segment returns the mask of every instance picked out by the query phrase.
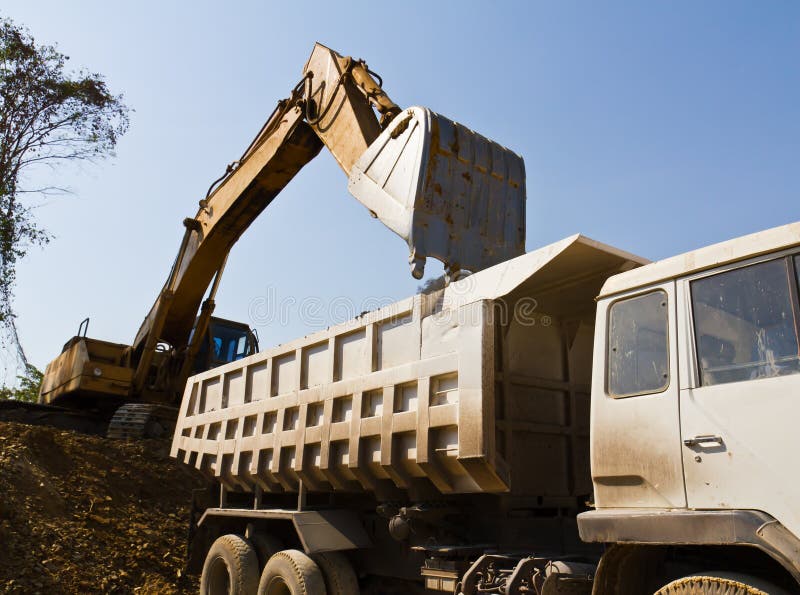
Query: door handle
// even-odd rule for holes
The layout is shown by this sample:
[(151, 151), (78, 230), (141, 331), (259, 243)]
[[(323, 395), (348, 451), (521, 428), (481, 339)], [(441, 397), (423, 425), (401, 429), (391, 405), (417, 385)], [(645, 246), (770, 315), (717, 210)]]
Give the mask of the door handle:
[(723, 444), (723, 440), (721, 436), (709, 435), (700, 435), (692, 438), (688, 438), (683, 440), (684, 445), (688, 447), (693, 447), (711, 443)]

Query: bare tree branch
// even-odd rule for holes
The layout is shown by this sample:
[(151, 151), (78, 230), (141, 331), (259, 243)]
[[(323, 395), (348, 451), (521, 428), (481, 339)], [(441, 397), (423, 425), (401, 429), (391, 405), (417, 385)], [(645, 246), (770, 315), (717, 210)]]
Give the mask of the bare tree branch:
[(120, 95), (112, 95), (102, 76), (85, 71), (71, 72), (66, 71), (67, 57), (52, 46), (38, 45), (28, 31), (8, 19), (0, 19), (0, 325), (7, 326), (24, 362), (24, 356), (14, 324), (13, 296), (16, 277), (16, 265), (31, 247), (45, 245), (51, 236), (36, 223), (31, 209), (37, 205), (27, 204), (23, 199), (31, 194), (50, 195), (69, 191), (54, 185), (22, 189), (19, 178), (30, 168), (44, 164), (52, 167), (65, 161), (90, 162), (112, 155), (118, 139), (127, 131), (129, 111)]

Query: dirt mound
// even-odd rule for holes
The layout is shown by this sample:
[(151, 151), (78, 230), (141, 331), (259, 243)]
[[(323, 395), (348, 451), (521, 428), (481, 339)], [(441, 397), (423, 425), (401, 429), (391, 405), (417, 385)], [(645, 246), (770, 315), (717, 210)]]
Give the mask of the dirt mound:
[(203, 478), (169, 458), (167, 441), (123, 442), (42, 427), (0, 421), (0, 592), (23, 593), (197, 593), (197, 579), (184, 574), (186, 539), (192, 490), (204, 486)]

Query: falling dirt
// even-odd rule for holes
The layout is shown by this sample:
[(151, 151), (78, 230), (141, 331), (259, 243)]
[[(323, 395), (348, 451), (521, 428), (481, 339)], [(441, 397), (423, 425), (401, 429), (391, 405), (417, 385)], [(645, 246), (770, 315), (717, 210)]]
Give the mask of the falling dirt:
[(204, 487), (203, 479), (190, 468), (180, 465), (168, 456), (169, 444), (165, 441), (122, 442), (45, 427), (0, 422), (0, 593), (106, 593), (173, 594), (198, 592), (197, 578), (185, 574), (186, 540), (192, 489)]

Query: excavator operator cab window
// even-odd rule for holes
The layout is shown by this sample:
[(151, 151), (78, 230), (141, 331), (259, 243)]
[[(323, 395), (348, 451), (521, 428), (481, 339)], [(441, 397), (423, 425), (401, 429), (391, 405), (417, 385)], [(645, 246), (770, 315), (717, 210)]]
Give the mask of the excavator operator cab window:
[(215, 365), (220, 365), (241, 359), (248, 354), (248, 337), (249, 333), (247, 329), (233, 327), (218, 323), (214, 323), (210, 326), (211, 336), (211, 344), (213, 348), (213, 353), (212, 358)]
[(249, 329), (240, 325), (227, 324), (223, 321), (215, 320), (209, 324), (207, 336), (196, 356), (192, 369), (192, 373), (197, 373), (241, 359), (255, 352), (255, 350)]

